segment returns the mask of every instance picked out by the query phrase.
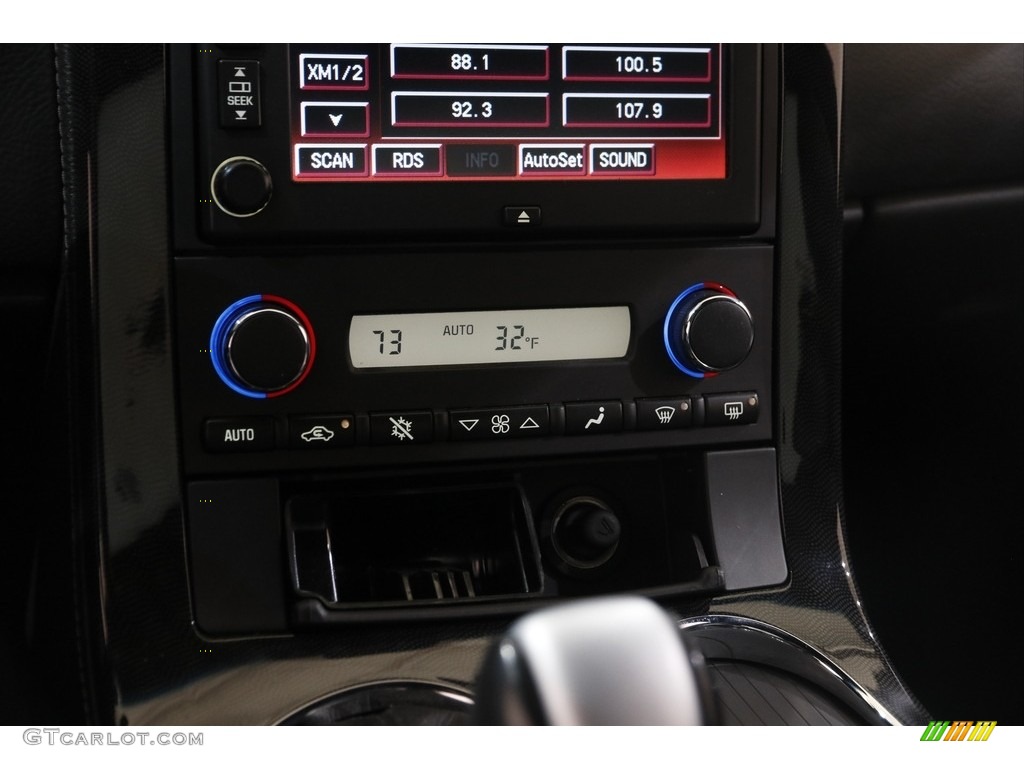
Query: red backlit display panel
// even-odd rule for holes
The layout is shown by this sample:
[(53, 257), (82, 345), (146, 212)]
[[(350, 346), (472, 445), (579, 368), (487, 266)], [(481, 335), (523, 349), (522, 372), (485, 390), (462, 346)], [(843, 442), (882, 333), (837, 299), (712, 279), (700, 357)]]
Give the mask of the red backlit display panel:
[(563, 180), (568, 181), (724, 179), (727, 173), (722, 104), (723, 60), (721, 44), (613, 45), (532, 44), (528, 45), (367, 44), (359, 45), (304, 45), (291, 47), (292, 178), (302, 182), (379, 182), (419, 180), (437, 182)]

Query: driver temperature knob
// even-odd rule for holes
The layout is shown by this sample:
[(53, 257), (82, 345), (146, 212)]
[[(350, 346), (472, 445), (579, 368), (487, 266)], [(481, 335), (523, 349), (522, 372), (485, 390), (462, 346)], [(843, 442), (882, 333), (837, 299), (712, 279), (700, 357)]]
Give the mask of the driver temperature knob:
[(705, 378), (737, 367), (745, 360), (752, 346), (754, 337), (753, 321), (748, 309), (731, 290), (721, 284), (707, 282), (696, 284), (686, 289), (675, 299), (665, 317), (663, 334), (666, 350), (671, 361), (679, 370), (694, 378)]
[(214, 369), (223, 382), (235, 392), (250, 398), (264, 398), (281, 396), (297, 388), (309, 373), (315, 356), (315, 340), (311, 324), (301, 308), (286, 299), (272, 295), (258, 294), (241, 299), (224, 310), (214, 325), (210, 345)]

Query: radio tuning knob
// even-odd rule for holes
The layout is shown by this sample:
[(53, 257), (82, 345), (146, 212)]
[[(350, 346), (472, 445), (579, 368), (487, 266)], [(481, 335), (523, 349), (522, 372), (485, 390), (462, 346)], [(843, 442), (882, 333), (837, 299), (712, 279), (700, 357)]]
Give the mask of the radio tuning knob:
[(253, 398), (266, 398), (284, 395), (299, 386), (309, 373), (315, 357), (316, 346), (312, 327), (307, 317), (297, 305), (281, 297), (259, 294), (239, 300), (223, 311), (215, 324), (211, 335), (210, 350), (216, 373), (227, 386), (239, 394)]
[(666, 314), (663, 333), (666, 350), (671, 361), (679, 370), (694, 378), (702, 378), (735, 368), (745, 360), (753, 344), (754, 332), (752, 317), (748, 309), (731, 290), (721, 284), (706, 282), (691, 286), (677, 296)]
[(273, 188), (270, 172), (258, 161), (250, 157), (236, 156), (223, 161), (215, 170), (211, 179), (211, 195), (216, 205), (227, 214), (236, 217), (247, 217), (255, 215), (264, 209), (270, 200)]

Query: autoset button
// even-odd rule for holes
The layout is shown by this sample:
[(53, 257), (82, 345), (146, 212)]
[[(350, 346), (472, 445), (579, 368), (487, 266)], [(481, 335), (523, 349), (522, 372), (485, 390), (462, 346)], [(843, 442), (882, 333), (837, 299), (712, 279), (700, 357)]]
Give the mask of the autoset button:
[(544, 405), (537, 406), (516, 406), (471, 410), (458, 410), (449, 412), (451, 437), (452, 441), (483, 440), (497, 440), (526, 437), (537, 437), (549, 434), (550, 428), (548, 407)]
[(637, 400), (637, 428), (641, 430), (661, 430), (685, 428), (692, 426), (693, 416), (693, 408), (689, 397), (677, 398), (653, 398)]
[(566, 403), (565, 407), (566, 433), (574, 435), (597, 434), (620, 432), (623, 428), (623, 411), (621, 401), (598, 401), (594, 402)]
[(233, 418), (215, 418), (207, 419), (204, 425), (204, 444), (208, 451), (221, 453), (266, 451), (274, 449), (276, 441), (274, 420), (270, 417), (237, 417)]
[(432, 441), (434, 436), (433, 417), (431, 411), (409, 411), (409, 412), (374, 414), (370, 416), (371, 444), (407, 444), (428, 443)]
[(331, 415), (289, 417), (289, 444), (291, 448), (309, 449), (335, 448), (355, 444), (355, 420), (351, 414), (333, 414)]
[(525, 144), (519, 146), (519, 174), (525, 176), (542, 175), (585, 175), (586, 169), (584, 145), (530, 145)]
[(744, 425), (757, 423), (759, 415), (759, 398), (756, 392), (742, 392), (736, 393), (709, 395), (704, 396), (705, 406), (705, 425), (710, 426)]

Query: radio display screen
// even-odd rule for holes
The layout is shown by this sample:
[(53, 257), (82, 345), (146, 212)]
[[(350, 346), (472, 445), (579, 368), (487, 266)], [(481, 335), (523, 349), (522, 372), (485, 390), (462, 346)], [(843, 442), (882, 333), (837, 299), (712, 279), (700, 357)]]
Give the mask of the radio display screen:
[(291, 45), (290, 49), (291, 166), (295, 182), (477, 181), (672, 180), (727, 178), (726, 145), (722, 108), (723, 58), (721, 44), (622, 45), (521, 44), (517, 45), (397, 44)]

